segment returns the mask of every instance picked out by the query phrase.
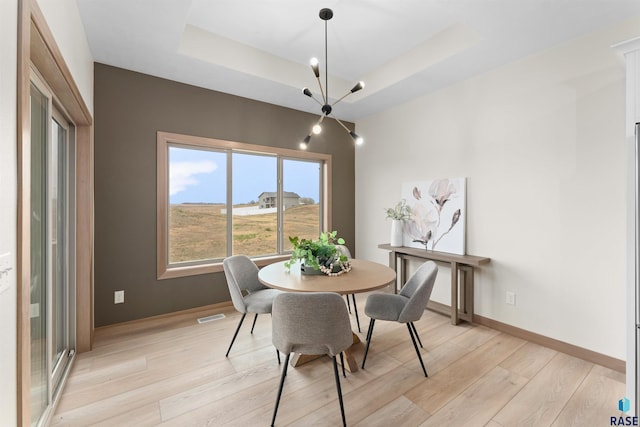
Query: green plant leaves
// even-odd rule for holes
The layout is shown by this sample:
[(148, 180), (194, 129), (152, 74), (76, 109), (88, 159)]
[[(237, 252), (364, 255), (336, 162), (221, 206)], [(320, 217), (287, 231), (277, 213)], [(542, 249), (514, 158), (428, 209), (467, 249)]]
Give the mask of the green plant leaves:
[(342, 237), (337, 237), (337, 231), (321, 233), (317, 240), (301, 239), (297, 236), (289, 237), (289, 240), (293, 247), (293, 251), (290, 260), (284, 264), (288, 270), (292, 264), (300, 260), (307, 266), (317, 269), (321, 266), (328, 267), (333, 263), (340, 263), (348, 261), (347, 257), (337, 250), (335, 244), (344, 245), (345, 241)]

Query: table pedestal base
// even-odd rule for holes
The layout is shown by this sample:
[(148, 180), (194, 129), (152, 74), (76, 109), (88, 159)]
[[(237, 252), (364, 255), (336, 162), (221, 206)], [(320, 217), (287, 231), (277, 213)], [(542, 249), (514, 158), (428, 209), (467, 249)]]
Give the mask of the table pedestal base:
[[(296, 367), (317, 359), (325, 355), (307, 355), (298, 353), (294, 353), (294, 354), (290, 361), (290, 365), (293, 367)], [(350, 348), (344, 351), (344, 355), (345, 369), (350, 372), (354, 372), (358, 370), (358, 366), (356, 361), (353, 355)], [(361, 342), (359, 336), (352, 332), (353, 338), (353, 342), (352, 346)], [(339, 363), (339, 356), (338, 361)]]

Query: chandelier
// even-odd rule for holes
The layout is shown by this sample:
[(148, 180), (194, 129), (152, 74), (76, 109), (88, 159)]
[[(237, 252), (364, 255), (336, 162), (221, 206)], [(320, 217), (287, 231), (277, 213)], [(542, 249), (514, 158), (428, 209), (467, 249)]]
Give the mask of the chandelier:
[(348, 132), (357, 145), (361, 145), (364, 139), (346, 127), (339, 119), (332, 114), (333, 106), (351, 94), (361, 90), (364, 86), (364, 82), (360, 81), (349, 91), (330, 105), (329, 100), (328, 71), (327, 25), (327, 21), (333, 17), (333, 11), (328, 8), (322, 8), (319, 13), (319, 17), (325, 22), (325, 82), (324, 89), (320, 77), (319, 62), (317, 58), (310, 59), (310, 65), (318, 83), (321, 96), (321, 100), (315, 97), (309, 88), (303, 88), (303, 94), (309, 97), (318, 103), (321, 107), (321, 114), (318, 120), (313, 126), (308, 135), (304, 138), (300, 144), (300, 149), (307, 149), (308, 145), (313, 134), (319, 134), (323, 130), (321, 125), (324, 119), (329, 116), (334, 119)]

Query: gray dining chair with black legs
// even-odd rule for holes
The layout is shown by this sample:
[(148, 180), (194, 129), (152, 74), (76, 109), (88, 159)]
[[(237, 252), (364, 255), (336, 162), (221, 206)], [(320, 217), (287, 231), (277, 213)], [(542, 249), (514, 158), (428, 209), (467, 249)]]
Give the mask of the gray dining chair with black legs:
[[(248, 312), (255, 314), (251, 329), (251, 333), (253, 333), (258, 314), (266, 314), (271, 313), (274, 298), (283, 292), (269, 288), (260, 283), (258, 279), (258, 268), (254, 262), (248, 257), (244, 255), (234, 255), (223, 260), (223, 267), (231, 298), (235, 309), (242, 314), (232, 339), (225, 356), (228, 357), (230, 351), (235, 341), (241, 326)], [(281, 356), (277, 353), (279, 364)]]
[[(351, 304), (349, 298), (351, 296), (353, 303), (354, 311), (356, 319), (357, 324), (358, 332), (361, 332), (361, 330), (355, 295), (356, 294), (346, 294), (345, 296), (349, 313), (351, 313)], [(351, 253), (348, 247), (344, 245), (335, 245), (338, 251), (345, 255), (349, 259), (353, 258), (352, 257)]]
[(422, 344), (415, 327), (414, 322), (421, 318), (431, 295), (438, 269), (436, 264), (432, 261), (427, 261), (418, 268), (403, 287), (399, 294), (388, 294), (378, 293), (369, 295), (365, 305), (365, 314), (371, 318), (366, 338), (367, 342), (363, 358), (362, 368), (364, 370), (376, 320), (382, 320), (393, 321), (406, 324), (410, 336), (425, 376), (428, 377), (416, 340)]
[(329, 355), (332, 359), (334, 373), (343, 426), (347, 426), (338, 370), (336, 356), (341, 354), (353, 344), (353, 337), (348, 312), (343, 300), (338, 294), (321, 292), (317, 293), (283, 293), (276, 297), (273, 303), (272, 318), (272, 341), (277, 350), (286, 355), (279, 384), (271, 425), (274, 425), (287, 372), (290, 356), (293, 352), (312, 355)]

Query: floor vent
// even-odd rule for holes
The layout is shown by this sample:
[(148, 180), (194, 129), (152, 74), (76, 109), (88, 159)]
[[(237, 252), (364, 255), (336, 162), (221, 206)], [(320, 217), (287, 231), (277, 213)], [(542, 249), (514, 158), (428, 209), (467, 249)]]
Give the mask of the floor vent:
[(222, 319), (226, 317), (225, 316), (224, 314), (216, 314), (214, 315), (208, 316), (200, 318), (197, 319), (198, 323), (200, 324), (209, 322)]

